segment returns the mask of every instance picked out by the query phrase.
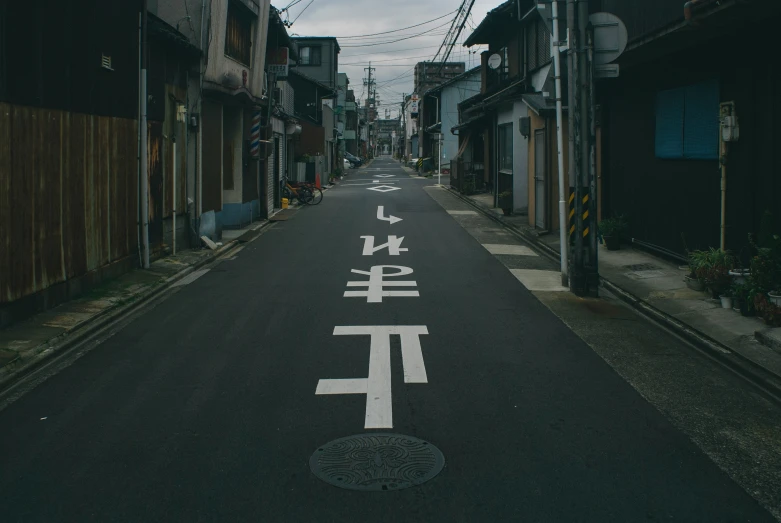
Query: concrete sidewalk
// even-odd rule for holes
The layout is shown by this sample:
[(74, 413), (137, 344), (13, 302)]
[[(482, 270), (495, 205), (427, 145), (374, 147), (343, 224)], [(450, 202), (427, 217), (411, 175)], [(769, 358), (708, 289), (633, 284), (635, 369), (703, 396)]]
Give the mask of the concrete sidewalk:
[[(620, 251), (609, 251), (601, 246), (599, 253), (599, 268), (602, 286), (646, 316), (667, 328), (677, 335), (693, 343), (712, 357), (748, 378), (775, 396), (781, 399), (781, 329), (768, 328), (759, 318), (741, 316), (738, 311), (721, 308), (720, 301), (712, 299), (709, 293), (690, 290), (682, 279), (689, 270), (628, 245), (623, 245)], [(501, 209), (493, 208), (493, 196), (485, 194), (463, 196), (452, 188), (447, 188), (455, 195), (467, 201), (497, 221), (514, 230), (524, 239), (544, 253), (558, 260), (560, 251), (559, 235), (555, 233), (544, 233), (528, 225), (528, 216), (504, 216)]]
[(0, 331), (0, 389), (4, 388), (40, 364), (129, 313), (140, 304), (154, 297), (205, 265), (221, 257), (227, 257), (234, 248), (258, 236), (263, 228), (272, 223), (264, 219), (242, 229), (223, 231), (224, 244), (213, 250), (206, 248), (187, 250), (153, 261), (149, 270), (135, 269), (97, 287), (77, 299), (36, 315), (24, 321)]

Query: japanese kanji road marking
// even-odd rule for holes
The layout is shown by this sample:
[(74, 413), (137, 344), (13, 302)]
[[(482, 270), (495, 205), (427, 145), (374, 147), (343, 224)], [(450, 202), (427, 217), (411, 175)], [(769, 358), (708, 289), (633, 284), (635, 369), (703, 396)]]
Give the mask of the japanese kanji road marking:
[(401, 248), (401, 244), (405, 237), (398, 237), (394, 235), (390, 235), (386, 243), (374, 247), (374, 236), (360, 236), (364, 239), (363, 256), (371, 256), (373, 253), (383, 249), (388, 249), (388, 255), (397, 256), (402, 252), (407, 252), (408, 248)]
[[(369, 281), (347, 281), (347, 287), (367, 287), (367, 290), (355, 291), (345, 291), (342, 297), (367, 297), (367, 303), (381, 303), (384, 297), (419, 297), (419, 292), (416, 290), (385, 290), (386, 287), (417, 287), (416, 281), (387, 281), (383, 278), (405, 276), (413, 273), (412, 269), (408, 267), (389, 265), (379, 265), (371, 267), (370, 271), (365, 271), (354, 269), (350, 271), (354, 273), (369, 276)], [(398, 269), (397, 273), (386, 273), (384, 269)]]
[(399, 335), (401, 340), (401, 352), (405, 383), (428, 383), (420, 340), (420, 336), (429, 334), (426, 326), (338, 326), (334, 328), (333, 335), (370, 335), (370, 352), (368, 378), (334, 379), (319, 379), (315, 395), (349, 394), (366, 394), (365, 429), (387, 429), (393, 427), (390, 352), (390, 335)]

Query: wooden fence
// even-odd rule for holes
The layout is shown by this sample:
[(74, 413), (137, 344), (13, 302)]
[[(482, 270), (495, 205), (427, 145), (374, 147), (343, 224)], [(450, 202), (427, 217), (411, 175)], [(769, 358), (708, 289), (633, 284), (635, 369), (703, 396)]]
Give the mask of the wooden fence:
[(14, 301), (70, 279), (86, 274), (137, 252), (137, 126), (135, 120), (98, 116), (0, 103), (0, 305)]

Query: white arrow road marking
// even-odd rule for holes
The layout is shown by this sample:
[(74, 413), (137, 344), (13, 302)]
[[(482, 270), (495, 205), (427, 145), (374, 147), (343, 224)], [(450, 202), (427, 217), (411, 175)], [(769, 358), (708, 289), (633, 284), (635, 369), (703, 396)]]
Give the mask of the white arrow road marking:
[(390, 342), (390, 335), (399, 335), (401, 339), (401, 349), (405, 383), (428, 383), (419, 336), (428, 334), (427, 326), (338, 326), (334, 328), (333, 335), (371, 335), (368, 378), (338, 379), (319, 379), (315, 395), (348, 394), (366, 394), (365, 429), (392, 428), (392, 404)]
[(402, 219), (391, 215), (387, 217), (384, 216), (384, 206), (378, 206), (377, 215), (377, 219), (383, 221), (388, 221), (391, 225), (398, 222), (402, 221)]
[(401, 190), (401, 188), (397, 187), (393, 187), (386, 185), (379, 185), (381, 186), (367, 188), (367, 190), (375, 191), (380, 192), (389, 192), (397, 190)]

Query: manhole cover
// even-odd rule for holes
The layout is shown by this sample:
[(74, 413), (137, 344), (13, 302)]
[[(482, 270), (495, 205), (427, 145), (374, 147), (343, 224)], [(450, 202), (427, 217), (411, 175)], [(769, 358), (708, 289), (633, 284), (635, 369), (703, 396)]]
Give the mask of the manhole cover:
[(633, 272), (647, 271), (654, 270), (658, 270), (662, 269), (662, 268), (651, 263), (646, 263), (642, 264), (627, 265), (623, 267)]
[(434, 445), (414, 437), (388, 433), (375, 433), (349, 436), (332, 441), (318, 448), (310, 459), (310, 467), (314, 475), (326, 482), (345, 489), (368, 491), (383, 491), (398, 490), (422, 484), (436, 476), (443, 469), (445, 461), (443, 454)]

